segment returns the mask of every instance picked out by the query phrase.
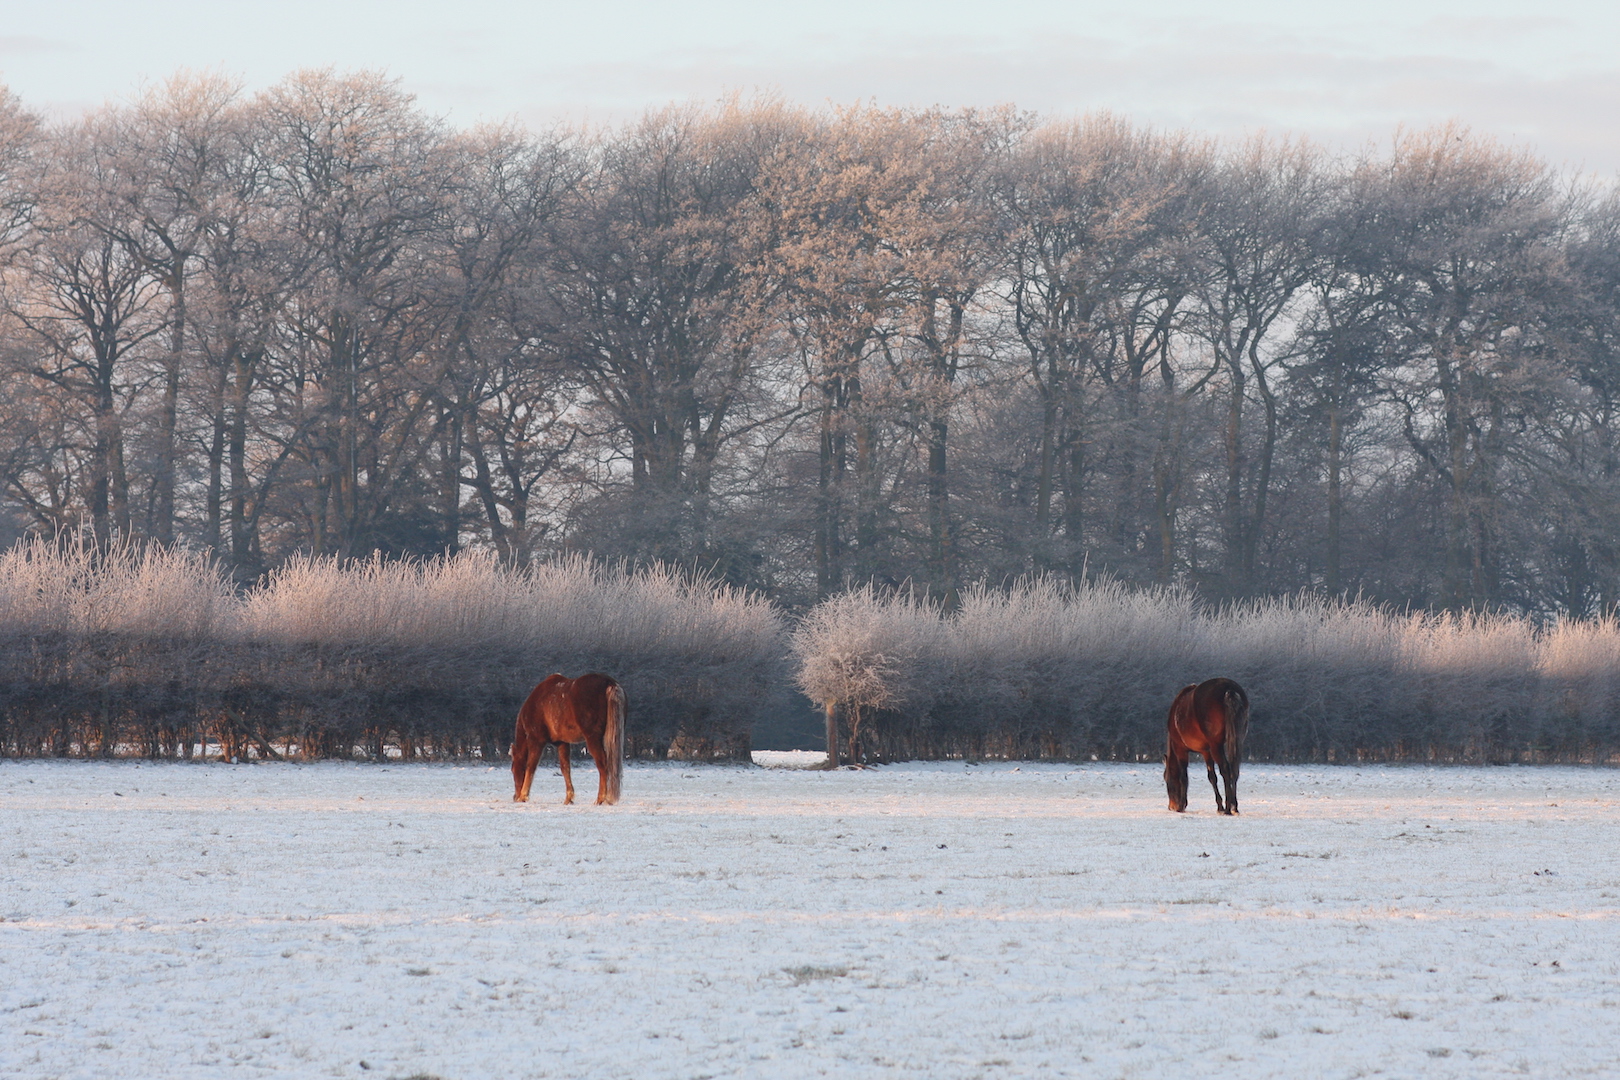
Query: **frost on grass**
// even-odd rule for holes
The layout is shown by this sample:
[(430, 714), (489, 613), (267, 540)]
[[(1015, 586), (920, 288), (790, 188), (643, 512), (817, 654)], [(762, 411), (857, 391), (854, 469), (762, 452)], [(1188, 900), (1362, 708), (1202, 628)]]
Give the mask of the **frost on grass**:
[(1569, 767), (1251, 766), (1241, 819), (1218, 818), (1211, 798), (1183, 816), (1166, 812), (1156, 764), (917, 763), (835, 772), (628, 764), (625, 801), (611, 809), (511, 803), (505, 770), (474, 764), (379, 769), (340, 761), (266, 770), (138, 762), (0, 761), (0, 1076), (210, 1079), (228, 1071), (245, 1076), (767, 1078), (982, 1077), (990, 1066), (1016, 1077), (1385, 1077), (1613, 1076), (1620, 1005), (1620, 915), (1613, 845), (1620, 770)]

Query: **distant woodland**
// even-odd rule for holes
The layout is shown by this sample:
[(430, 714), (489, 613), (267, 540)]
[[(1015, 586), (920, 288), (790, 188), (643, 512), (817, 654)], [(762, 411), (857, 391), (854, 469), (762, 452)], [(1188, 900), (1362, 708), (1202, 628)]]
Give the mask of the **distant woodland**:
[(1315, 591), (1417, 610), (1585, 617), (1613, 612), (1620, 595), (1620, 200), (1612, 184), (1572, 175), (1458, 127), (1402, 132), (1352, 155), (1276, 137), (1226, 143), (1104, 115), (1052, 119), (1006, 110), (808, 109), (770, 99), (672, 106), (611, 129), (450, 128), (382, 75), (303, 71), (256, 95), (216, 77), (182, 75), (77, 121), (46, 124), (0, 90), (0, 546), (29, 533), (197, 550), (244, 585), (297, 557), (367, 558), (479, 551), (514, 571), (576, 553), (678, 567), (766, 594), (793, 611), (868, 583), (953, 603), (971, 584), (1029, 577), (1188, 588), (1215, 602)]

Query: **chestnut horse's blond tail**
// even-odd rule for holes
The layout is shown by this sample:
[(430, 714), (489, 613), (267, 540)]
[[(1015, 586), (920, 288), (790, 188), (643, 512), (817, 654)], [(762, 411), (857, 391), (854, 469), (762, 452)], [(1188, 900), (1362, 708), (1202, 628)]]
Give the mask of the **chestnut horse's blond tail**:
[(615, 683), (607, 688), (608, 705), (606, 730), (604, 734), (604, 745), (607, 757), (606, 781), (607, 785), (605, 803), (616, 804), (620, 798), (624, 751), (624, 734), (626, 718), (627, 699), (623, 688)]

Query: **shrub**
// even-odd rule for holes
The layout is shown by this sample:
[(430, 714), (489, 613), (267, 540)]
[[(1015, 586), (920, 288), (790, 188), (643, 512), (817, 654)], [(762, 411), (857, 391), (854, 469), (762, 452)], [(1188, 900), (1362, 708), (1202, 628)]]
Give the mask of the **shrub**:
[(799, 686), (817, 703), (838, 702), (847, 716), (863, 718), (854, 753), (869, 760), (915, 757), (1103, 758), (1154, 760), (1162, 755), (1167, 707), (1180, 686), (1219, 674), (1234, 677), (1248, 689), (1253, 707), (1249, 755), (1270, 760), (1604, 761), (1620, 750), (1620, 628), (1613, 621), (1561, 622), (1540, 631), (1527, 619), (1498, 615), (1401, 615), (1373, 606), (1306, 595), (1205, 610), (1181, 590), (1132, 590), (1108, 580), (1074, 586), (1034, 579), (1005, 589), (968, 588), (955, 611), (868, 589), (846, 593), (812, 609), (792, 638)]
[(606, 670), (624, 684), (632, 704), (627, 747), (632, 754), (722, 759), (745, 757), (761, 687), (781, 679), (780, 619), (768, 601), (726, 586), (659, 568), (633, 571), (576, 557), (517, 571), (477, 552), (422, 562), (294, 560), (239, 597), (203, 557), (182, 551), (120, 547), (99, 553), (79, 542), (32, 539), (0, 557), (0, 752), (11, 754), (139, 754), (188, 756), (212, 738), (227, 756), (275, 756), (277, 744), (307, 756), (502, 756), (510, 739), (512, 720), (527, 690), (552, 671)]

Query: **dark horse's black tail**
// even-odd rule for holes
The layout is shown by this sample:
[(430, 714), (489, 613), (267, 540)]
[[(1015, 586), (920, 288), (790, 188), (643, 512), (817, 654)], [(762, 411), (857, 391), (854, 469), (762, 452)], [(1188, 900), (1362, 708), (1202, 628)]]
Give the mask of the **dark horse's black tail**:
[(1229, 764), (1235, 768), (1241, 763), (1243, 743), (1246, 736), (1249, 717), (1249, 703), (1245, 692), (1235, 683), (1229, 683), (1223, 701), (1226, 717), (1225, 735), (1222, 749)]

